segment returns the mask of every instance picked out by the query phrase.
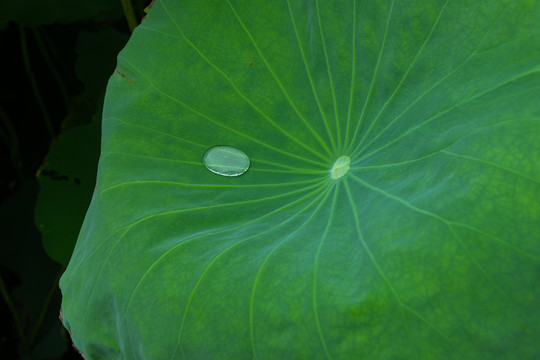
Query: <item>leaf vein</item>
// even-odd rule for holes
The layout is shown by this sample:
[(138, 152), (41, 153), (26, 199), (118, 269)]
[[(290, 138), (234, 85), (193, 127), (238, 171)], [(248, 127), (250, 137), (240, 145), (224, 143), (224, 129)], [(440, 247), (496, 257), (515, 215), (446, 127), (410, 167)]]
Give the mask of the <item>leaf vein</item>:
[(290, 0), (287, 0), (288, 8), (291, 22), (294, 30), (297, 43), (303, 62), (306, 73), (309, 80), (312, 92), (316, 103), (322, 118), (334, 152), (336, 151), (336, 146), (325, 114), (320, 103), (311, 73), (309, 70), (308, 64), (306, 60), (304, 51), (301, 43), (299, 34), (296, 25), (290, 4)]
[(245, 101), (263, 117), (267, 121), (279, 131), (291, 140), (325, 161), (325, 157), (310, 147), (300, 141), (282, 128), (272, 119), (258, 107), (241, 91), (227, 74), (208, 59), (186, 36), (174, 18), (165, 6), (163, 2), (159, 2), (183, 38), (197, 53), (200, 57), (226, 79), (227, 81), (240, 96)]
[[(255, 40), (239, 16), (237, 12), (232, 5), (229, 0), (226, 0), (234, 15), (253, 45), (255, 49), (265, 64), (268, 70), (278, 85), (278, 86), (293, 109), (298, 116), (314, 137), (321, 145), (326, 151), (328, 155), (332, 155), (330, 150), (325, 143), (301, 113), (296, 106), (285, 89), (283, 85), (270, 65), (257, 44)], [(324, 158), (327, 160), (329, 158)]]

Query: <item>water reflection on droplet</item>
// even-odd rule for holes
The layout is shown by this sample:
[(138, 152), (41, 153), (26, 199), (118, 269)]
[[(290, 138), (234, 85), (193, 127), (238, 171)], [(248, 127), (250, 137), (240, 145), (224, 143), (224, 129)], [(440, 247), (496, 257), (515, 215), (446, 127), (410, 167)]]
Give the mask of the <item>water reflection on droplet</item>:
[(342, 177), (343, 176), (350, 170), (350, 166), (351, 160), (349, 156), (341, 156), (335, 162), (331, 171), (331, 175), (332, 179), (336, 180)]
[(250, 159), (244, 152), (231, 146), (220, 145), (212, 147), (205, 152), (203, 156), (203, 163), (208, 170), (216, 174), (230, 177), (239, 176), (245, 173), (250, 168)]

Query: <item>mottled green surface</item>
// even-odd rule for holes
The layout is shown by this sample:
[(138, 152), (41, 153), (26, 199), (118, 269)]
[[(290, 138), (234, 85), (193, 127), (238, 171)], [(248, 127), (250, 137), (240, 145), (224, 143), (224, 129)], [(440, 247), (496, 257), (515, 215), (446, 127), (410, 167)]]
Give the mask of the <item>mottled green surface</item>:
[[(102, 149), (97, 188), (69, 266), (62, 279), (64, 321), (77, 347), (91, 359), (540, 359), (540, 89), (539, 2), (531, 0), (483, 1), (310, 1), (158, 0), (119, 57), (117, 71), (110, 81), (104, 111)], [(249, 154), (251, 168), (240, 177), (224, 177), (209, 172), (202, 163), (202, 155), (213, 145), (231, 145)], [(336, 180), (331, 179), (332, 166), (341, 155), (351, 157), (351, 170)]]

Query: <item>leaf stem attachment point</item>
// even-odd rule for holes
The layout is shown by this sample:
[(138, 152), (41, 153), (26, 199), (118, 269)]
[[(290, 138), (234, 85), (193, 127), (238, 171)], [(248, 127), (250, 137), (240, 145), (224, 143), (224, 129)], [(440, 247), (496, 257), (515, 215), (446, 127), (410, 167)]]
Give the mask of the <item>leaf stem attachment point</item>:
[(331, 176), (333, 180), (336, 180), (342, 177), (347, 174), (350, 169), (350, 166), (351, 160), (349, 156), (342, 156), (337, 159), (332, 168), (331, 172)]

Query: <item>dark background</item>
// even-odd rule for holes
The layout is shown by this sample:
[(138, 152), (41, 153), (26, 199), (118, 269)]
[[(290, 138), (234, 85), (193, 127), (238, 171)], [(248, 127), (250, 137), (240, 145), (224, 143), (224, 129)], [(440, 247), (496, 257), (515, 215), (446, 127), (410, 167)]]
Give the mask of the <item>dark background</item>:
[(61, 297), (57, 282), (67, 264), (94, 187), (99, 149), (101, 110), (107, 80), (114, 72), (117, 53), (122, 49), (135, 25), (140, 21), (150, 0), (1, 0), (0, 25), (0, 227), (0, 358), (4, 360), (17, 359), (80, 359), (58, 317)]

